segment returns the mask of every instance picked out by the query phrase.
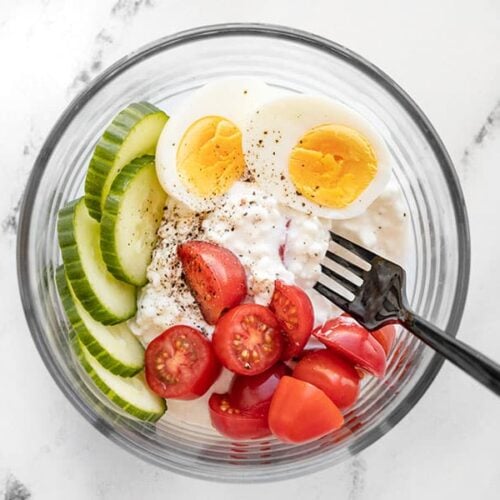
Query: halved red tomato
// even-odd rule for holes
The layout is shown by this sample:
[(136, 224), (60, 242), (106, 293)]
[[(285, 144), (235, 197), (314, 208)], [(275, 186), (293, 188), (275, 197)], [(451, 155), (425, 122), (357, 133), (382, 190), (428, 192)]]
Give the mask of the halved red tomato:
[(280, 325), (284, 339), (284, 345), (281, 359), (287, 360), (294, 356), (298, 355), (303, 349), (311, 334), (314, 322), (314, 318), (313, 307), (311, 301), (305, 292), (300, 288), (294, 285), (288, 285), (277, 279), (271, 302), (269, 307), (274, 313)]
[(267, 413), (257, 413), (249, 412), (235, 408), (230, 404), (228, 395), (213, 393), (209, 400), (209, 409), (212, 425), (223, 435), (232, 439), (255, 439), (271, 435), (267, 421)]
[(386, 364), (386, 358), (384, 350), (378, 341), (374, 338), (370, 332), (363, 327), (348, 315), (344, 314), (336, 318), (329, 320), (313, 331), (313, 335), (330, 349), (342, 356), (354, 364), (374, 375), (381, 378), (385, 374)]
[(320, 349), (306, 352), (296, 366), (293, 372), (293, 377), (310, 383), (322, 390), (336, 405), (339, 409), (346, 409), (355, 403), (359, 394), (359, 384), (360, 378), (355, 368), (348, 362), (328, 349)]
[(341, 427), (344, 422), (343, 415), (337, 407), (323, 391), (311, 384), (285, 375), (281, 379), (271, 403), (268, 420), (269, 427), (273, 434), (281, 440), (288, 443), (302, 443), (319, 438)]
[(396, 334), (396, 325), (388, 325), (377, 330), (371, 332), (372, 336), (380, 343), (383, 348), (385, 352), (386, 356), (390, 353)]
[(212, 339), (215, 352), (222, 364), (230, 370), (236, 373), (248, 375), (255, 375), (261, 373), (278, 361), (282, 348), (282, 340), (278, 322), (273, 313), (266, 307), (255, 304), (243, 304), (235, 307), (221, 317), (216, 326)]
[(204, 394), (218, 377), (221, 370), (221, 366), (216, 357), (211, 344), (199, 330), (188, 326), (178, 325), (170, 328), (154, 339), (148, 346), (145, 353), (145, 372), (147, 383), (154, 392), (163, 398), (194, 399)]
[(239, 375), (235, 375), (232, 380), (228, 393), (229, 400), (232, 406), (241, 410), (263, 413), (267, 414), (271, 400), (273, 396), (280, 379), (285, 375), (291, 374), (290, 368), (282, 362), (278, 362), (273, 366), (260, 374), (252, 376)]
[(178, 256), (182, 265), (186, 281), (196, 300), (206, 321), (210, 324), (215, 324), (223, 312), (241, 303), (247, 292), (245, 271), (237, 257), (229, 250), (213, 243), (202, 241), (189, 241), (178, 246)]

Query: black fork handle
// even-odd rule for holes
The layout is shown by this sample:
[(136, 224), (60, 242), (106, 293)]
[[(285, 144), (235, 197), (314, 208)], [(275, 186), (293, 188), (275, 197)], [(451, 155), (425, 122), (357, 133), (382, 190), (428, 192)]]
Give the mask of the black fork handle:
[(449, 335), (420, 317), (411, 312), (406, 312), (400, 321), (403, 326), (436, 351), (479, 382), (500, 396), (500, 365), (461, 341)]

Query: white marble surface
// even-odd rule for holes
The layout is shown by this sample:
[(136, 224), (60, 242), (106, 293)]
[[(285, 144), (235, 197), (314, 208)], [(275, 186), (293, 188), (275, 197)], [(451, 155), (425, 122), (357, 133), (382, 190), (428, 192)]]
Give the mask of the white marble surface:
[(391, 432), (354, 459), (338, 467), (305, 478), (268, 485), (228, 485), (202, 482), (174, 475), (144, 463), (116, 447), (84, 421), (62, 395), (44, 368), (31, 340), (18, 299), (15, 265), (16, 208), (35, 156), (54, 121), (72, 97), (85, 86), (86, 82), (117, 58), (155, 38), (197, 25), (230, 21), (259, 21), (289, 25), (316, 32), (354, 49), (384, 69), (412, 95), (433, 122), (449, 150), (462, 180), (470, 216), (473, 246), (471, 289), (459, 336), (500, 361), (500, 329), (497, 322), (500, 287), (499, 243), (500, 181), (500, 3), (495, 0), (455, 1), (422, 0), (418, 2), (339, 0), (304, 1), (288, 0), (194, 0), (109, 0), (0, 0), (0, 97), (1, 101), (0, 124), (2, 152), (0, 214), (0, 499), (86, 499), (242, 498), (288, 498), (370, 500), (453, 498), (491, 500), (500, 498), (500, 400), (447, 364), (416, 408)]

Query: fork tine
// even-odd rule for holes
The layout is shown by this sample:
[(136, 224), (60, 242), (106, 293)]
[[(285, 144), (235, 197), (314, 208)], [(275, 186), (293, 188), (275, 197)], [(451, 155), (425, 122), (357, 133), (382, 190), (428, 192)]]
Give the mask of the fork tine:
[(355, 294), (358, 288), (359, 287), (346, 278), (338, 273), (321, 264), (321, 269), (324, 274), (342, 285), (346, 289), (352, 293)]
[(368, 272), (340, 256), (328, 250), (326, 251), (326, 257), (332, 260), (346, 269), (355, 275), (361, 278)]
[(368, 262), (371, 262), (377, 255), (369, 250), (350, 241), (330, 231), (330, 234), (332, 241), (345, 248), (354, 254), (362, 258)]
[(322, 295), (335, 304), (339, 307), (348, 312), (350, 301), (338, 293), (332, 290), (321, 283), (318, 282), (312, 287)]

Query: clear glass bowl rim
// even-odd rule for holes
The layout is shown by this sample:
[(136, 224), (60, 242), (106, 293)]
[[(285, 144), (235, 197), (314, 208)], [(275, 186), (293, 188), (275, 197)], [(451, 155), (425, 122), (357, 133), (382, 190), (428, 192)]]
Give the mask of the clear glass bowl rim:
[[(289, 41), (305, 45), (341, 59), (364, 73), (391, 94), (406, 111), (424, 135), (441, 168), (450, 191), (457, 224), (458, 256), (459, 273), (450, 317), (445, 329), (449, 335), (456, 336), (462, 316), (467, 296), (470, 272), (470, 232), (464, 198), (454, 166), (440, 138), (428, 119), (411, 97), (380, 69), (359, 55), (341, 45), (322, 37), (297, 29), (284, 26), (256, 23), (227, 23), (197, 27), (167, 36), (150, 43), (120, 59), (95, 78), (67, 107), (51, 130), (36, 159), (25, 189), (21, 205), (17, 241), (17, 266), (18, 284), (24, 312), (32, 337), (45, 365), (56, 383), (71, 404), (95, 427), (112, 441), (133, 454), (156, 465), (158, 461), (148, 460), (148, 456), (138, 450), (130, 440), (119, 434), (89, 406), (73, 388), (63, 372), (55, 361), (45, 337), (43, 328), (39, 319), (32, 311), (33, 296), (32, 277), (22, 258), (28, 252), (33, 205), (44, 170), (59, 139), (82, 107), (100, 90), (128, 68), (155, 54), (193, 41), (230, 36), (258, 36)], [(353, 443), (351, 450), (354, 455), (370, 445), (398, 423), (413, 407), (423, 395), (438, 373), (445, 359), (436, 353), (425, 371), (406, 398), (386, 418), (382, 424), (374, 428), (363, 439)], [(330, 465), (326, 456), (322, 469)]]

